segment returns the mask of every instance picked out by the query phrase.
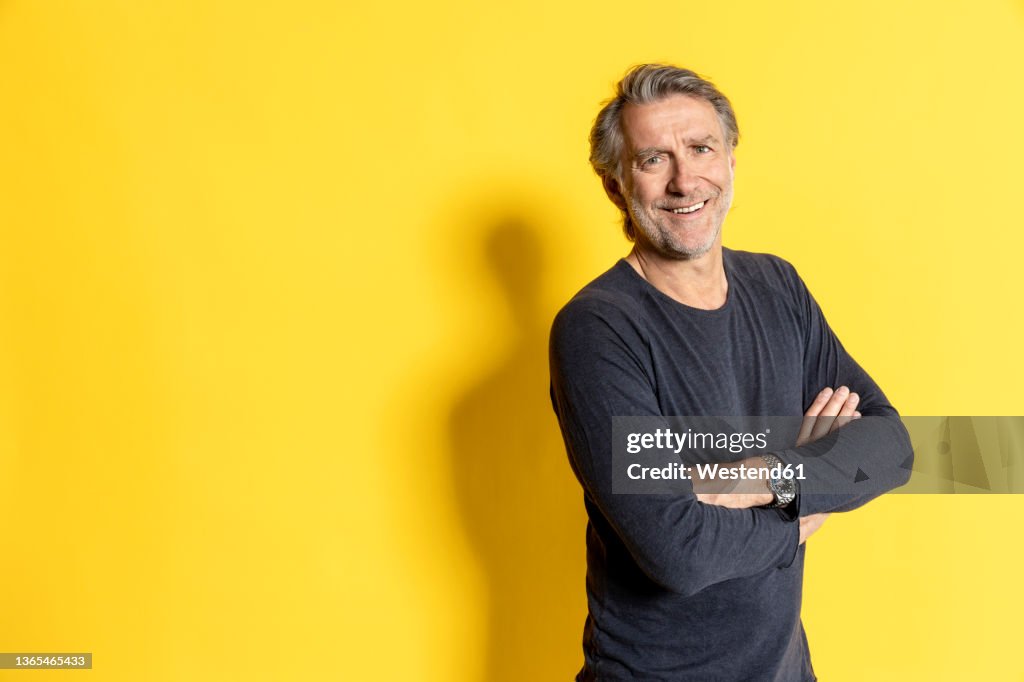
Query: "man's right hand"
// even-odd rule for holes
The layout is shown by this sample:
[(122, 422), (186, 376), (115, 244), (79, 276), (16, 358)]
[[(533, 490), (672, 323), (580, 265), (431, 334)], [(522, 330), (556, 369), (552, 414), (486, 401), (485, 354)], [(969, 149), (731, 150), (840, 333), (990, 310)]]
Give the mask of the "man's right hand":
[(856, 410), (859, 400), (858, 394), (851, 392), (847, 386), (840, 386), (837, 390), (827, 387), (821, 391), (812, 403), (805, 414), (796, 443), (798, 447), (816, 440), (841, 427), (862, 415)]

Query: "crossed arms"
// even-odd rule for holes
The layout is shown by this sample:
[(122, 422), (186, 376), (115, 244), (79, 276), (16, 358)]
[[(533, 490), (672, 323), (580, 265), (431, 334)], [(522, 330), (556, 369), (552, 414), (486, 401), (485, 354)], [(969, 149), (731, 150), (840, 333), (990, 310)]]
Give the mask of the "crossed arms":
[[(562, 311), (552, 331), (552, 397), (574, 471), (582, 486), (590, 518), (604, 532), (614, 532), (641, 570), (654, 582), (674, 592), (688, 596), (716, 583), (792, 564), (800, 544), (818, 529), (831, 512), (853, 509), (881, 493), (799, 496), (796, 510), (767, 509), (760, 506), (772, 500), (763, 480), (747, 481), (756, 487), (727, 490), (695, 486), (694, 494), (676, 496), (612, 494), (612, 416), (655, 416), (663, 413), (650, 377), (642, 365), (643, 339), (622, 337), (633, 322), (625, 318), (610, 325), (606, 308), (596, 314), (589, 304)], [(788, 464), (820, 454), (821, 446), (842, 430), (847, 442), (820, 460), (849, 479), (860, 467), (875, 476), (895, 470), (911, 450), (899, 420), (871, 425), (867, 419), (850, 422), (861, 410), (866, 415), (892, 416), (896, 415), (867, 375), (841, 351), (820, 352), (822, 368), (813, 375), (833, 377), (840, 388), (821, 390), (806, 411), (804, 443), (777, 454)], [(844, 387), (851, 386), (872, 398), (867, 402)], [(887, 445), (878, 452), (871, 450), (882, 440)], [(736, 466), (761, 466), (761, 462), (745, 462)]]
[[(819, 439), (862, 415), (856, 408), (860, 399), (858, 394), (849, 390), (845, 385), (835, 390), (828, 386), (820, 391), (806, 412), (796, 443), (797, 447)], [(766, 477), (731, 479), (718, 478), (710, 480), (698, 478), (693, 481), (694, 494), (699, 502), (735, 509), (762, 507), (773, 502), (774, 496), (769, 490)], [(798, 517), (799, 529), (799, 545), (803, 543), (824, 524), (831, 512), (819, 512)], [(768, 468), (760, 457), (753, 457), (730, 464), (742, 468)]]

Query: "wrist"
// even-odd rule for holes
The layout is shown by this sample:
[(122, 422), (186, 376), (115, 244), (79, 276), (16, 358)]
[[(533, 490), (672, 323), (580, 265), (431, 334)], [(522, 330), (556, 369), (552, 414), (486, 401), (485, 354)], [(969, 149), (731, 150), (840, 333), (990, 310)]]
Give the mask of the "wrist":
[(766, 485), (773, 499), (766, 506), (770, 508), (785, 508), (795, 500), (797, 493), (796, 481), (792, 478), (784, 475), (785, 467), (782, 461), (775, 455), (771, 453), (766, 453), (759, 456), (767, 470), (766, 479)]

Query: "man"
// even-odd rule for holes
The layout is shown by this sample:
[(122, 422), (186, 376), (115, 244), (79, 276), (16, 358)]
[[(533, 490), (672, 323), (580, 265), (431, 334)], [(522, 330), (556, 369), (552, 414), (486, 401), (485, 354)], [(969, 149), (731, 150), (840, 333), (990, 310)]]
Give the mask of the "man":
[[(738, 125), (729, 101), (710, 83), (688, 70), (658, 64), (632, 68), (596, 119), (591, 135), (591, 161), (609, 198), (622, 212), (627, 237), (635, 243), (629, 255), (578, 293), (556, 316), (551, 337), (552, 398), (574, 471), (582, 486), (587, 514), (588, 616), (584, 631), (584, 665), (576, 680), (815, 680), (800, 615), (805, 544), (831, 512), (850, 510), (882, 491), (821, 489), (821, 494), (786, 493), (774, 479), (751, 477), (729, 491), (695, 479), (691, 493), (673, 496), (612, 493), (612, 418), (617, 416), (762, 415), (857, 418), (861, 415), (889, 417), (875, 422), (865, 418), (842, 426), (843, 443), (816, 449), (821, 428), (803, 436), (795, 448), (731, 464), (750, 471), (780, 462), (790, 465), (821, 456), (832, 476), (887, 481), (886, 488), (905, 482), (911, 452), (906, 433), (881, 390), (845, 351), (792, 266), (777, 257), (724, 249), (721, 230), (732, 200)], [(832, 420), (829, 432), (845, 422)]]

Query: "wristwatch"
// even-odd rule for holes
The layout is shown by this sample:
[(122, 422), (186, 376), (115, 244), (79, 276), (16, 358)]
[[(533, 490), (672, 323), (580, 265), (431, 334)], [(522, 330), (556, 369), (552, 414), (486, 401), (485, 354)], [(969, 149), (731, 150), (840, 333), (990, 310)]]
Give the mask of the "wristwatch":
[(781, 508), (789, 504), (795, 499), (797, 491), (795, 481), (792, 477), (786, 478), (781, 475), (786, 468), (782, 461), (774, 454), (768, 453), (760, 455), (762, 459), (766, 464), (770, 471), (781, 474), (777, 477), (768, 476), (767, 484), (774, 497), (773, 503), (764, 506), (768, 508)]

